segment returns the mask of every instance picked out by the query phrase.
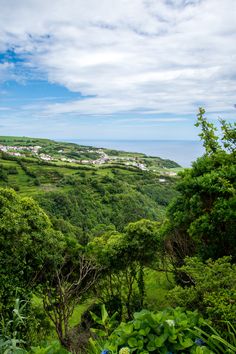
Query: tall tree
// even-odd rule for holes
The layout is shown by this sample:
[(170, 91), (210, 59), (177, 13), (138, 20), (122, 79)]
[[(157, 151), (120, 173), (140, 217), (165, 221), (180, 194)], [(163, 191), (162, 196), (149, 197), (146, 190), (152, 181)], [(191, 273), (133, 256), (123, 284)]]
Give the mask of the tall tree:
[(54, 231), (48, 217), (44, 212), (32, 198), (24, 197), (20, 197), (14, 190), (0, 188), (0, 304), (2, 313), (6, 315), (10, 308), (14, 303), (16, 297), (26, 298), (30, 296), (31, 292), (38, 283), (46, 270), (50, 271), (51, 267), (55, 262), (59, 263), (61, 259), (61, 251), (64, 246), (63, 238), (61, 233)]
[(69, 320), (73, 313), (75, 308), (80, 303), (81, 299), (95, 284), (100, 274), (100, 268), (90, 259), (84, 254), (79, 251), (78, 247), (74, 244), (78, 251), (72, 250), (66, 253), (63, 261), (60, 266), (56, 266), (54, 270), (42, 287), (42, 295), (44, 308), (55, 327), (59, 339), (62, 345), (71, 350)]
[(125, 304), (123, 311), (130, 319), (133, 312), (142, 308), (145, 295), (144, 266), (150, 266), (157, 256), (160, 244), (160, 240), (159, 231), (160, 223), (144, 219), (142, 219), (136, 222), (128, 224), (123, 233), (119, 233), (113, 230), (104, 233), (104, 234), (94, 238), (88, 245), (91, 253), (95, 256), (97, 260), (103, 267), (103, 277), (101, 277), (100, 286), (102, 289), (102, 301), (115, 307), (111, 310), (123, 310), (114, 306)]
[(203, 259), (207, 259), (211, 257), (215, 259), (227, 255), (232, 255), (236, 260), (236, 240), (235, 236), (236, 224), (236, 152), (235, 148), (236, 138), (236, 124), (231, 124), (221, 120), (221, 127), (220, 132), (216, 135), (217, 130), (213, 124), (207, 121), (204, 109), (200, 109), (196, 126), (201, 127), (201, 131), (200, 136), (203, 142), (205, 149), (205, 154), (194, 162), (191, 169), (186, 169), (181, 173), (181, 177), (177, 187), (179, 194), (171, 204), (168, 211), (168, 220), (163, 228), (163, 232), (165, 239), (166, 248), (174, 263), (180, 265), (185, 257), (196, 254), (200, 255)]

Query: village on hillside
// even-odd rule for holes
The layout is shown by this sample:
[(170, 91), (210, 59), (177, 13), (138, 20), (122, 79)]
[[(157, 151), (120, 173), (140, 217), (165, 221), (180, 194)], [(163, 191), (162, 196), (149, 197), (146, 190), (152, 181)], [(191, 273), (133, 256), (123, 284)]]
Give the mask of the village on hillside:
[[(146, 166), (143, 160), (135, 156), (116, 156), (111, 156), (107, 154), (104, 150), (100, 148), (91, 150), (88, 146), (87, 150), (84, 146), (82, 150), (77, 150), (76, 152), (80, 157), (80, 154), (91, 154), (91, 156), (98, 155), (96, 159), (90, 158), (85, 159), (83, 158), (70, 158), (65, 155), (65, 151), (62, 149), (57, 150), (55, 156), (50, 155), (42, 151), (43, 147), (38, 145), (34, 146), (24, 146), (8, 145), (0, 144), (0, 151), (12, 156), (20, 158), (21, 157), (29, 157), (31, 156), (47, 162), (60, 162), (77, 164), (90, 165), (95, 165), (97, 166), (105, 164), (113, 164), (118, 163), (127, 166), (135, 167), (143, 171), (147, 171), (151, 169), (147, 166)], [(163, 174), (167, 176), (173, 177), (177, 175), (177, 173), (173, 171), (165, 171)], [(165, 182), (165, 178), (161, 178), (159, 182)], [(155, 173), (155, 168), (151, 170)]]

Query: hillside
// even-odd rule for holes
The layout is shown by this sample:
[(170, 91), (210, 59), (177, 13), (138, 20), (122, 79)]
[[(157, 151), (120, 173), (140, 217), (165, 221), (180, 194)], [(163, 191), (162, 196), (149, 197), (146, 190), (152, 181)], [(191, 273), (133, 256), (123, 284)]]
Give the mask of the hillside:
[(33, 196), (53, 219), (58, 226), (58, 219), (66, 220), (78, 228), (80, 234), (97, 227), (101, 224), (113, 225), (121, 231), (127, 223), (144, 218), (148, 218), (152, 220), (162, 220), (165, 214), (165, 207), (176, 193), (173, 188), (177, 177), (177, 171), (181, 168), (174, 162), (156, 157), (149, 157), (144, 154), (133, 153), (90, 147), (44, 139), (40, 139), (21, 137), (0, 137), (0, 186), (13, 188), (20, 194), (27, 196)]
[[(235, 317), (235, 136), (235, 127), (221, 120), (221, 141), (214, 133), (215, 127), (204, 118), (204, 110), (200, 109), (197, 122), (202, 128), (201, 136), (206, 153), (194, 162), (191, 169), (184, 169), (178, 176), (176, 172), (181, 169), (175, 163), (154, 157), (152, 167), (148, 166), (149, 157), (142, 154), (126, 153), (37, 139), (4, 137), (1, 141), (0, 166), (0, 188), (0, 202), (1, 229), (0, 236), (1, 255), (0, 260), (0, 296), (3, 322), (0, 337), (1, 347), (8, 348), (15, 343), (22, 353), (40, 353), (44, 352), (57, 353), (99, 354), (104, 353), (152, 353), (221, 354), (229, 352), (227, 348), (234, 348), (231, 343)], [(215, 350), (218, 341), (223, 344), (220, 350)], [(60, 343), (54, 341), (57, 337)]]
[(59, 142), (47, 139), (43, 139), (23, 137), (8, 137), (0, 136), (0, 150), (12, 156), (23, 157), (31, 157), (39, 160), (52, 162), (56, 164), (60, 163), (76, 165), (93, 165), (97, 166), (102, 165), (115, 165), (117, 164), (134, 167), (144, 170), (152, 170), (156, 171), (161, 169), (170, 168), (176, 168), (180, 167), (176, 162), (158, 157), (151, 157), (141, 153), (134, 153), (101, 148), (97, 148), (90, 146), (86, 146), (78, 145), (73, 143)]

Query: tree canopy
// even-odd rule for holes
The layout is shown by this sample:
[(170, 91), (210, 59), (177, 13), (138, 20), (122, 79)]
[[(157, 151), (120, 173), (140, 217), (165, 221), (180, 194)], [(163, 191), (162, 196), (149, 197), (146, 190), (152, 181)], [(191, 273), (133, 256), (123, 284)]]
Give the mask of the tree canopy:
[(60, 261), (61, 251), (64, 246), (63, 238), (61, 233), (53, 230), (49, 219), (45, 213), (32, 198), (26, 197), (22, 198), (13, 190), (0, 188), (0, 302), (2, 307), (2, 311), (12, 305), (16, 296), (20, 296), (24, 298), (38, 282), (44, 273), (49, 271), (52, 263)]
[(232, 255), (235, 261), (236, 249), (236, 241), (235, 237), (236, 221), (236, 152), (235, 148), (236, 138), (236, 126), (221, 120), (221, 129), (216, 136), (216, 129), (213, 124), (208, 122), (204, 115), (205, 111), (201, 108), (198, 115), (198, 120), (196, 125), (201, 127), (201, 131), (200, 136), (203, 141), (205, 149), (205, 154), (194, 162), (191, 169), (186, 169), (180, 174), (181, 178), (177, 186), (179, 194), (170, 205), (168, 211), (168, 220), (163, 229), (165, 237), (166, 247), (169, 253), (177, 262), (183, 260), (185, 256), (189, 256), (197, 254), (204, 259), (221, 257), (227, 255)]

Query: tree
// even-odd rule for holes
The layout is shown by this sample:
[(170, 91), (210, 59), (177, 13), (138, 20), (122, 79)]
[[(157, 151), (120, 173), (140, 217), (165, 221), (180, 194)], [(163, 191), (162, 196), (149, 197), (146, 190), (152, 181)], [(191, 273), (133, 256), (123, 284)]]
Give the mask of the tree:
[(136, 222), (130, 224), (125, 228), (125, 232), (127, 245), (127, 255), (130, 261), (136, 264), (136, 275), (138, 288), (139, 292), (140, 308), (142, 308), (144, 304), (145, 292), (144, 267), (152, 265), (153, 261), (157, 259), (158, 253), (160, 249), (160, 238), (159, 233), (160, 223), (151, 221), (149, 220), (143, 219)]
[(109, 305), (115, 306), (111, 310), (123, 311), (118, 307), (125, 303), (125, 308), (126, 315), (130, 318), (133, 312), (142, 308), (145, 295), (144, 266), (151, 266), (153, 262), (157, 257), (160, 244), (159, 229), (160, 223), (144, 219), (128, 224), (123, 233), (118, 232), (113, 230), (105, 233), (93, 239), (88, 246), (91, 253), (95, 256), (97, 260), (103, 267), (103, 275), (99, 284), (102, 291), (99, 295), (109, 310)]
[(64, 245), (62, 234), (53, 230), (48, 217), (44, 212), (32, 198), (24, 197), (20, 197), (14, 190), (0, 188), (0, 303), (2, 314), (6, 316), (11, 312), (11, 307), (14, 303), (16, 297), (24, 298), (30, 298), (32, 291), (40, 281), (46, 269), (50, 271), (52, 264), (59, 263), (61, 259), (61, 251)]
[(100, 273), (100, 268), (90, 259), (83, 254), (79, 254), (78, 247), (74, 244), (78, 251), (67, 252), (61, 265), (56, 267), (50, 278), (44, 285), (42, 288), (42, 293), (44, 309), (53, 323), (55, 327), (58, 337), (62, 345), (69, 349), (71, 345), (69, 331), (70, 330), (69, 323), (70, 318), (72, 315), (76, 306), (81, 300), (81, 298), (95, 285)]
[(42, 298), (45, 310), (53, 323), (61, 343), (68, 346), (69, 319), (81, 298), (94, 284), (99, 274), (99, 268), (93, 261), (86, 256), (82, 247), (72, 232), (64, 235), (60, 232), (54, 230), (48, 217), (45, 213), (32, 198), (21, 197), (13, 190), (0, 188), (0, 309), (5, 320), (10, 317), (16, 297), (27, 300), (27, 306), (30, 307), (30, 301), (33, 293), (38, 295)]
[(221, 126), (220, 137), (216, 135), (216, 129), (213, 124), (209, 123), (204, 115), (205, 111), (201, 108), (198, 115), (198, 121), (196, 125), (202, 128), (200, 135), (205, 149), (205, 154), (194, 162), (191, 169), (186, 169), (180, 174), (181, 178), (177, 186), (179, 194), (171, 204), (168, 210), (168, 219), (162, 229), (165, 240), (166, 250), (171, 257), (174, 264), (181, 265), (186, 256), (198, 255), (204, 259), (212, 258), (216, 259), (226, 255), (232, 255), (234, 260), (236, 256), (236, 241), (235, 237), (236, 221), (236, 153), (235, 149), (236, 135), (236, 124), (233, 125), (221, 120)]
[(181, 272), (188, 275), (188, 281), (184, 287), (177, 286), (168, 293), (168, 300), (172, 306), (179, 306), (194, 310), (198, 309), (203, 314), (215, 323), (215, 325), (224, 330), (227, 330), (225, 321), (230, 321), (234, 324), (236, 309), (236, 294), (235, 290), (236, 282), (236, 265), (231, 263), (231, 257), (224, 257), (220, 258), (215, 261), (210, 260), (203, 262), (196, 257), (186, 257), (184, 266), (181, 267)]
[(142, 219), (138, 221), (129, 224), (124, 228), (126, 242), (128, 247), (127, 248), (127, 255), (130, 260), (138, 261), (141, 266), (149, 265), (155, 260), (157, 256), (157, 252), (160, 246), (160, 237), (159, 232), (160, 224), (159, 222), (151, 221), (146, 219)]

